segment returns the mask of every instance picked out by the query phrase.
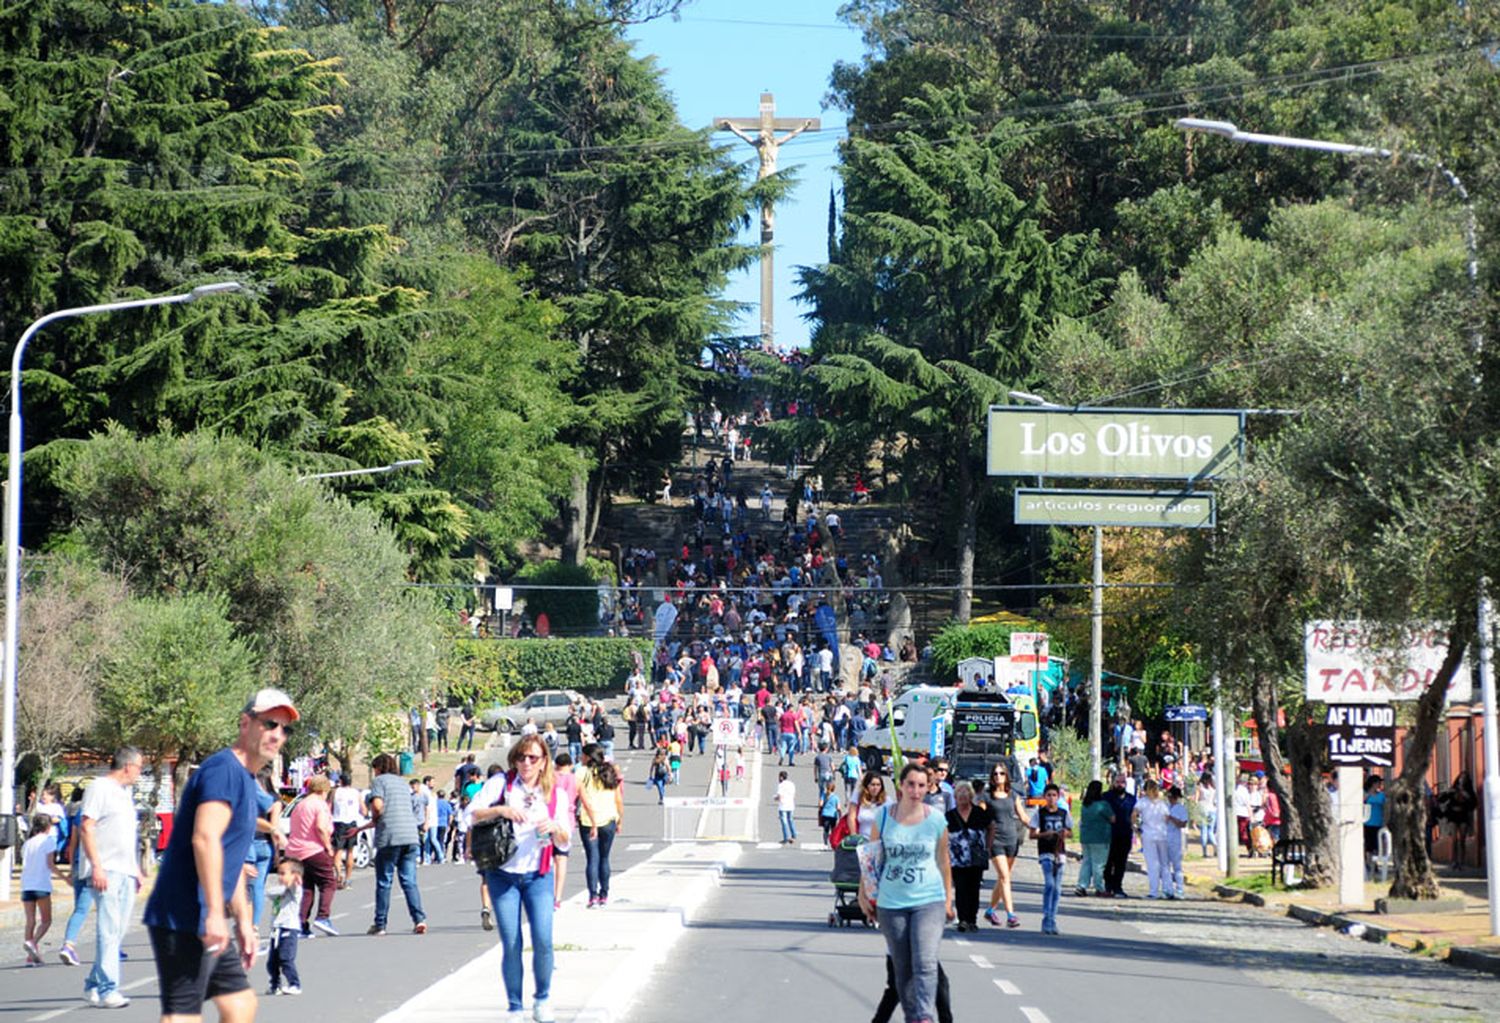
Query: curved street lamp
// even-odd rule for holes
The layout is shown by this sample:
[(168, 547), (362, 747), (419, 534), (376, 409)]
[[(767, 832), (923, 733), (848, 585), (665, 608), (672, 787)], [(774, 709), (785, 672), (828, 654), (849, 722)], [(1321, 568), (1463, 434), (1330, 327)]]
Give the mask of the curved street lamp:
[[(21, 487), (23, 462), (22, 383), (21, 365), (29, 342), (43, 328), (59, 320), (163, 305), (180, 304), (243, 290), (243, 285), (235, 280), (201, 285), (188, 292), (57, 310), (34, 321), (23, 332), (13, 352), (11, 362), (8, 467), (8, 481), (5, 494), (5, 630), (3, 666), (0, 682), (3, 687), (3, 750), (0, 754), (0, 820), (14, 815), (16, 750), (17, 656), (19, 637)], [(15, 850), (9, 846), (0, 853), (0, 901), (11, 897), (11, 871)]]
[(387, 465), (346, 470), (307, 474), (297, 477), (298, 483), (316, 480), (343, 478), (368, 475), (387, 474), (405, 468), (424, 465), (424, 459), (407, 459), (394, 462)]

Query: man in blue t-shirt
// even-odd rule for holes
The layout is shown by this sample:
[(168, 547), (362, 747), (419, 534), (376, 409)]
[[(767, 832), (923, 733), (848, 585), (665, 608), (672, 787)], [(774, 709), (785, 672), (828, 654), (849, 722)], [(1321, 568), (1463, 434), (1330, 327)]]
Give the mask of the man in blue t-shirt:
[[(205, 759), (187, 782), (177, 801), (174, 823), (162, 866), (144, 914), (156, 961), (163, 1018), (201, 1017), (204, 1000), (212, 1000), (224, 1020), (253, 1020), (257, 1001), (247, 975), (257, 953), (257, 939), (242, 866), (256, 829), (257, 810), (255, 773), (277, 756), (299, 714), (289, 695), (269, 687), (254, 694), (242, 709), (236, 744)], [(235, 932), (230, 931), (229, 914), (235, 918)]]

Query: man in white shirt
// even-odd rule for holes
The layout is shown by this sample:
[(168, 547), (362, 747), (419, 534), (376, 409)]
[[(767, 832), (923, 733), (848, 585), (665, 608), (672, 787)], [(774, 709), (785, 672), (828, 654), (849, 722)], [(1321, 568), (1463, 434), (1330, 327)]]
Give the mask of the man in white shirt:
[(827, 691), (831, 689), (833, 682), (834, 662), (833, 653), (830, 647), (825, 643), (819, 650), (817, 654), (817, 668), (819, 675), (820, 691)]
[(782, 845), (793, 845), (796, 841), (796, 833), (794, 821), (795, 799), (796, 790), (795, 785), (789, 778), (786, 770), (778, 773), (778, 784), (775, 792), (774, 801), (778, 809), (778, 815), (783, 836)]
[[(142, 754), (137, 748), (121, 746), (112, 759), (110, 772), (88, 784), (80, 812), (80, 850), (77, 875), (92, 887), (98, 909), (95, 962), (84, 983), (84, 995), (90, 1005), (117, 1009), (130, 1001), (120, 991), (120, 944), (132, 917), (135, 896), (143, 880), (137, 857), (137, 817), (132, 790), (142, 771)], [(71, 942), (65, 942), (59, 954), (65, 963), (77, 964), (78, 960)]]

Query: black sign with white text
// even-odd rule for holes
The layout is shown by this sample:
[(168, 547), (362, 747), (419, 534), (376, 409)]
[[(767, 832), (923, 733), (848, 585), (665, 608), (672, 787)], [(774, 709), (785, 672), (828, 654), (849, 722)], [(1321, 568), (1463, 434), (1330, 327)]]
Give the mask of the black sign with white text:
[(1350, 765), (1393, 766), (1395, 741), (1395, 709), (1387, 704), (1329, 704), (1327, 708), (1326, 724), (1330, 760), (1335, 764)]

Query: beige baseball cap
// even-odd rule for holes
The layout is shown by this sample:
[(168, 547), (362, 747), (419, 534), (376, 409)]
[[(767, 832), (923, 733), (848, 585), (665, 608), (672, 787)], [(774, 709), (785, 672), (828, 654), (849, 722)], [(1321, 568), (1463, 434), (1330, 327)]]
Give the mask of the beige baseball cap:
[(280, 689), (267, 687), (259, 690), (248, 700), (243, 709), (243, 713), (250, 714), (258, 714), (279, 708), (287, 710), (293, 721), (300, 720), (300, 714), (296, 708), (291, 697)]

